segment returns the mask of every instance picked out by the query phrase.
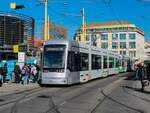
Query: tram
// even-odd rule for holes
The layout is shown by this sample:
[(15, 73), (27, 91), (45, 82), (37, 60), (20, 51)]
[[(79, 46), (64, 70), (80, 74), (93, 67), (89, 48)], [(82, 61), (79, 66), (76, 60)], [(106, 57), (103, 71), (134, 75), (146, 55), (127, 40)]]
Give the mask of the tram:
[(119, 73), (119, 67), (121, 70), (120, 72), (126, 72), (127, 70), (127, 66), (130, 66), (129, 62), (130, 58), (126, 56), (122, 56), (118, 54), (105, 49), (100, 48), (91, 46), (82, 46), (78, 43), (74, 41), (60, 40), (51, 40), (44, 43), (43, 47), (43, 51), (41, 57), (41, 67), (40, 80), (40, 84), (50, 84), (65, 85), (69, 85), (79, 83), (87, 82), (94, 79), (102, 77), (107, 77), (108, 75), (117, 74)]

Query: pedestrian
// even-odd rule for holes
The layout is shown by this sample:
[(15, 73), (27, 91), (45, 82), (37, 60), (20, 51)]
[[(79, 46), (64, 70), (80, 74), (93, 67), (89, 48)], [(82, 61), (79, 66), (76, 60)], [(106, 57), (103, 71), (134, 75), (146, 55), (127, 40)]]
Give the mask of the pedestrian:
[(3, 72), (2, 76), (3, 74), (3, 83), (6, 83), (6, 77), (8, 72), (7, 63), (5, 63), (4, 65)]
[(0, 88), (2, 86), (3, 82), (2, 81), (2, 77), (3, 71), (1, 65), (0, 66)]
[(17, 63), (14, 68), (15, 79), (15, 83), (20, 83), (21, 77), (20, 78), (21, 71), (20, 67)]
[(33, 64), (31, 68), (31, 72), (33, 84), (34, 83), (37, 81), (37, 70), (35, 65)]
[(37, 80), (39, 78), (40, 68), (41, 67), (37, 64), (35, 64), (37, 72)]
[(148, 64), (147, 64), (146, 68), (147, 74), (147, 78), (150, 82), (150, 63)]
[(29, 82), (29, 69), (27, 64), (25, 64), (22, 68), (21, 74), (23, 81), (23, 85), (27, 85)]
[(144, 65), (143, 67), (142, 63), (139, 63), (137, 66), (137, 75), (141, 83), (141, 90), (143, 91), (145, 86), (144, 83), (145, 78), (145, 74)]

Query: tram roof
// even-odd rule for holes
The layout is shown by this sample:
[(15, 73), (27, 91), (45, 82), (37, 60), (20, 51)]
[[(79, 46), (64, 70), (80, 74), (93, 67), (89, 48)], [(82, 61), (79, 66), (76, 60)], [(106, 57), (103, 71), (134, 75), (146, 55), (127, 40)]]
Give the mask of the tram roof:
[[(74, 41), (72, 41), (65, 39), (51, 39), (53, 40), (49, 40), (44, 43), (44, 45), (53, 44), (65, 44), (72, 43)], [(78, 42), (76, 42), (76, 43), (77, 43)], [(75, 43), (75, 42), (74, 42), (74, 43)]]
[[(90, 46), (89, 45), (83, 46), (82, 44), (75, 41), (73, 41), (65, 39), (51, 39), (53, 40), (49, 40), (44, 43), (44, 45), (46, 45), (53, 44), (51, 45), (56, 44), (60, 44), (71, 45), (75, 47), (82, 48), (86, 48), (87, 50)], [(126, 58), (132, 58), (126, 55), (120, 55), (109, 50), (107, 50), (105, 49), (92, 46), (93, 49), (98, 50), (96, 49), (101, 49), (101, 50), (106, 52), (107, 51), (108, 51), (113, 54), (115, 55), (119, 55), (122, 59), (123, 57)]]

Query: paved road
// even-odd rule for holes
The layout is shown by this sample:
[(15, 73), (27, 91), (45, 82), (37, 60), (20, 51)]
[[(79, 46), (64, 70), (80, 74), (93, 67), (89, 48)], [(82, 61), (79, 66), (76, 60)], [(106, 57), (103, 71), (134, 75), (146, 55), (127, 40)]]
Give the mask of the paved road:
[[(111, 76), (107, 78), (95, 80), (87, 83), (85, 84), (75, 85), (68, 87), (53, 87), (43, 88), (36, 92), (32, 93), (28, 93), (20, 95), (19, 96), (17, 99), (19, 98), (19, 100), (15, 103), (3, 106), (0, 106), (0, 113), (149, 113), (150, 111), (150, 96), (147, 94), (150, 92), (145, 92), (143, 93), (138, 90), (139, 86), (139, 82), (132, 80), (131, 75), (132, 77), (133, 73), (129, 73), (127, 74), (123, 74), (119, 75)], [(127, 77), (129, 77), (129, 79), (127, 80), (123, 80)], [(0, 100), (0, 105), (5, 102), (1, 101)]]

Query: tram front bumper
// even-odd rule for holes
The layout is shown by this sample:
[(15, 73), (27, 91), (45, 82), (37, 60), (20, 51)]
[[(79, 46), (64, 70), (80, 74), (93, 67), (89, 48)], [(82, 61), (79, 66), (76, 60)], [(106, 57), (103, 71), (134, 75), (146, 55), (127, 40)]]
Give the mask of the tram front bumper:
[(58, 77), (54, 78), (49, 78), (43, 77), (42, 81), (40, 82), (43, 84), (55, 84), (53, 85), (57, 84), (55, 85), (59, 84), (57, 85), (63, 85), (68, 84), (67, 79), (65, 78), (56, 78)]

